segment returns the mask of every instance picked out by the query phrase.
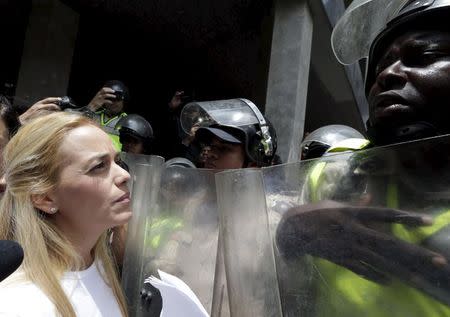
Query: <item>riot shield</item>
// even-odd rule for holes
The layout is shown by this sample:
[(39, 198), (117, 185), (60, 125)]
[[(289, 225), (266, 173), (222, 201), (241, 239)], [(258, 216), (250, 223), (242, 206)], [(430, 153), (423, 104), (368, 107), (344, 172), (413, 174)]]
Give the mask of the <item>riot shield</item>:
[(223, 245), (223, 253), (227, 286), (228, 286), (229, 306), (231, 316), (281, 316), (281, 309), (271, 239), (269, 232), (269, 221), (267, 217), (264, 195), (264, 189), (261, 172), (254, 169), (243, 169), (218, 173), (216, 179), (220, 219), (221, 241)]
[[(274, 253), (277, 270), (277, 277), (284, 316), (422, 316), (450, 316), (450, 187), (450, 136), (444, 136), (391, 146), (329, 156), (324, 158), (266, 168), (262, 171), (265, 189), (268, 218), (276, 222), (268, 227), (275, 244)], [(228, 265), (239, 265), (236, 259), (228, 258)], [(230, 272), (236, 275), (243, 273)]]
[(120, 156), (124, 166), (123, 166), (130, 174), (131, 178), (129, 186), (131, 192), (132, 192), (133, 184), (135, 180), (136, 172), (137, 165), (140, 164), (154, 166), (159, 166), (163, 161), (164, 163), (164, 158), (157, 156), (151, 155), (137, 154), (122, 152), (121, 151)]
[[(164, 159), (156, 156), (139, 157), (131, 155), (127, 155), (124, 159), (129, 167), (131, 177), (132, 197), (132, 204), (133, 216), (128, 224), (125, 254), (123, 262), (122, 283), (129, 304), (130, 314), (132, 316), (136, 315), (139, 305), (139, 291), (142, 287), (143, 275), (142, 267), (143, 263), (142, 255), (145, 249), (144, 240), (147, 218), (153, 213), (155, 208), (157, 195), (159, 191), (160, 177), (164, 165)], [(149, 164), (136, 164), (143, 160)]]
[[(197, 296), (208, 313), (210, 313), (213, 299), (214, 277), (218, 244), (218, 220), (215, 185), (213, 171), (179, 167), (163, 167), (161, 171), (157, 188), (146, 188), (148, 197), (154, 195), (155, 199), (151, 205), (141, 205), (142, 213), (146, 215), (139, 224), (139, 243), (141, 243), (139, 260), (135, 262), (142, 273), (133, 277), (137, 282), (126, 288), (127, 294), (132, 293), (134, 297), (139, 295), (144, 279), (152, 275), (158, 277), (158, 270), (174, 275), (184, 281)], [(134, 301), (133, 316), (144, 316), (145, 312), (140, 306), (138, 301)], [(132, 275), (136, 268), (124, 266), (124, 274)], [(136, 182), (134, 190), (136, 193), (141, 185)]]

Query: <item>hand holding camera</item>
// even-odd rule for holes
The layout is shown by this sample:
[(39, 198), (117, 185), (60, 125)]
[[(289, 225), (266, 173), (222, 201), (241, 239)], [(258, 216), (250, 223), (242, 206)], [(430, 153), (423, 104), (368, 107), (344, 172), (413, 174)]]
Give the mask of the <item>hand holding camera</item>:
[(34, 104), (26, 111), (18, 117), (22, 125), (34, 118), (44, 114), (49, 113), (56, 111), (60, 111), (59, 103), (60, 103), (62, 98), (58, 97), (49, 97), (39, 101)]
[(110, 105), (117, 100), (119, 96), (122, 100), (123, 98), (123, 91), (121, 95), (120, 92), (108, 87), (102, 87), (97, 93), (91, 101), (89, 102), (88, 107), (91, 111), (96, 111), (103, 107)]

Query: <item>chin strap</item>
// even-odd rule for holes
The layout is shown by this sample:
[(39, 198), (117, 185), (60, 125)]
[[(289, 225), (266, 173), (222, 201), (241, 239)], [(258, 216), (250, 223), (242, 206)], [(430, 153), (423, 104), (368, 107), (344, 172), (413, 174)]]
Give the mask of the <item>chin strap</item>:
[(393, 128), (389, 128), (378, 126), (372, 126), (368, 125), (367, 133), (371, 141), (376, 145), (387, 145), (397, 143), (405, 142), (430, 137), (437, 136), (442, 134), (435, 126), (428, 122), (423, 121), (419, 121), (414, 123)]

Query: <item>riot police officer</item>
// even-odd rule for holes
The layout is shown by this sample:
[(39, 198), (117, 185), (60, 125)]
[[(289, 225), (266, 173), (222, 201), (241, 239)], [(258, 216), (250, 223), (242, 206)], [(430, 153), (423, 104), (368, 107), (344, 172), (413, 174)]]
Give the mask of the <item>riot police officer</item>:
[(233, 169), (249, 167), (259, 167), (271, 165), (277, 146), (277, 140), (275, 129), (252, 102), (246, 99), (232, 99), (215, 101), (190, 103), (185, 106), (181, 114), (181, 124), (185, 131), (196, 130), (193, 144), (201, 145), (201, 158), (202, 167), (213, 169)]
[(119, 134), (120, 142), (122, 145), (122, 151), (135, 154), (150, 154), (150, 149), (151, 143), (153, 139), (153, 131), (152, 127), (148, 121), (140, 115), (134, 114), (129, 115), (121, 118), (117, 124), (115, 129), (119, 130)]
[[(449, 213), (448, 206), (436, 213), (434, 221), (427, 216), (390, 208), (349, 206), (327, 201), (294, 208), (285, 214), (277, 230), (277, 246), (286, 257), (297, 258), (305, 254), (310, 254), (330, 261), (322, 267), (321, 276), (327, 278), (329, 293), (325, 306), (316, 310), (318, 316), (347, 316), (352, 315), (377, 316), (450, 316), (450, 302), (448, 298), (450, 290), (448, 255), (430, 247), (428, 243), (437, 235), (448, 235)], [(450, 95), (450, 32), (447, 25), (450, 17), (450, 0), (421, 1), (354, 1), (336, 28), (334, 35), (335, 51), (342, 62), (356, 61), (360, 57), (368, 56), (365, 86), (370, 111), (368, 133), (373, 146), (391, 144), (450, 133), (450, 109), (447, 105)], [(401, 195), (400, 187), (391, 186), (391, 201), (394, 208)], [(401, 226), (403, 234), (395, 230), (390, 234), (379, 228), (386, 225)], [(381, 28), (372, 24), (384, 19), (386, 23)], [(351, 21), (369, 24), (364, 27), (356, 27)], [(376, 30), (371, 34), (356, 34), (362, 30)], [(441, 148), (441, 155), (446, 156), (446, 148)], [(353, 47), (347, 39), (354, 40)]]
[(123, 82), (116, 80), (112, 80), (106, 82), (89, 103), (86, 108), (86, 115), (97, 121), (100, 125), (110, 136), (116, 149), (121, 151), (121, 146), (119, 138), (119, 132), (117, 128), (117, 124), (119, 120), (127, 115), (124, 111), (124, 109), (129, 102), (130, 97), (128, 87)]

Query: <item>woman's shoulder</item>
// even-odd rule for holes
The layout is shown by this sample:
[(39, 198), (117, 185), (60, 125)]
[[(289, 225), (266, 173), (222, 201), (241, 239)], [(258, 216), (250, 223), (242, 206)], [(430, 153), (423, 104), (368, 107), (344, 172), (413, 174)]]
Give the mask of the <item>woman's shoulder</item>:
[(35, 284), (20, 278), (19, 273), (12, 275), (4, 281), (0, 283), (0, 316), (28, 317), (29, 316), (54, 316), (54, 306), (48, 298)]

